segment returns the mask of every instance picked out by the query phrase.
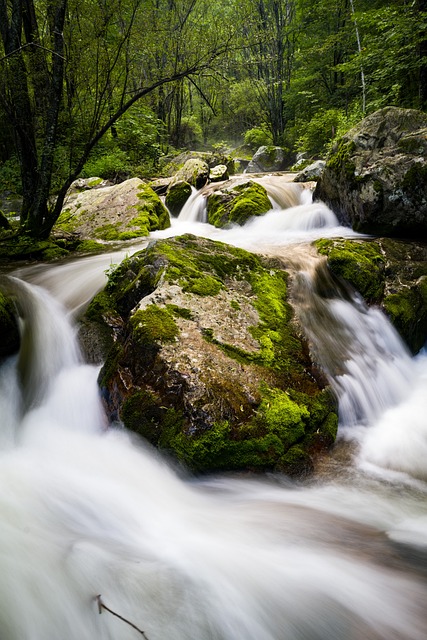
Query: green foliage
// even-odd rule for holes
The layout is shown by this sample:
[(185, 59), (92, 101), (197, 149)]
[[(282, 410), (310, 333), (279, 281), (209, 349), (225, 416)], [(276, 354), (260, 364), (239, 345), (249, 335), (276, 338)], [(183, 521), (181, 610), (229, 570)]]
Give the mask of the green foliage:
[(14, 194), (21, 194), (22, 191), (21, 186), (21, 182), (20, 167), (18, 159), (16, 156), (12, 156), (11, 158), (0, 164), (0, 193), (8, 192)]
[(131, 164), (127, 155), (124, 151), (117, 149), (114, 151), (107, 151), (103, 152), (101, 149), (86, 162), (80, 175), (86, 178), (95, 176), (99, 176), (103, 179), (115, 182), (134, 176), (134, 169)]
[(244, 137), (244, 144), (250, 147), (255, 152), (259, 147), (263, 146), (267, 146), (272, 144), (272, 137), (270, 132), (263, 128), (255, 127), (245, 132)]

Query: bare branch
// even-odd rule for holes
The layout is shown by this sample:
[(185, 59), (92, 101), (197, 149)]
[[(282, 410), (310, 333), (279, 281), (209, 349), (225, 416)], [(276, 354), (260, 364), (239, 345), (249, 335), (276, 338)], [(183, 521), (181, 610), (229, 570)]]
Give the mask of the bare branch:
[(97, 595), (95, 599), (96, 599), (98, 606), (98, 610), (99, 614), (102, 614), (102, 610), (104, 609), (130, 626), (140, 633), (147, 640), (148, 638), (144, 631), (140, 629), (134, 624), (128, 620), (112, 610), (104, 604), (101, 598), (101, 595)]

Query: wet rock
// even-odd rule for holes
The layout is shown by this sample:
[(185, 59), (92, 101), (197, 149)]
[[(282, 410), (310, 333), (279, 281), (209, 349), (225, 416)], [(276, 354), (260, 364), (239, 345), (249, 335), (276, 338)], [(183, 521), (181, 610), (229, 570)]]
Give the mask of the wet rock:
[(311, 164), (306, 167), (296, 175), (293, 182), (306, 182), (315, 181), (319, 180), (325, 168), (326, 162), (322, 160), (318, 160)]
[(375, 304), (381, 307), (413, 353), (417, 353), (427, 341), (427, 246), (413, 242), (405, 242), (389, 238), (380, 238), (371, 241), (339, 239), (320, 240), (315, 243), (321, 254), (327, 255), (329, 268), (338, 276), (343, 278), (355, 287), (369, 304)]
[(198, 473), (224, 469), (278, 469), (296, 475), (311, 471), (314, 455), (334, 442), (337, 425), (335, 403), (321, 376), (313, 366), (287, 300), (287, 276), (282, 264), (220, 243), (191, 236), (157, 242), (126, 260), (111, 274), (107, 287), (95, 298), (88, 311), (92, 320), (109, 329), (116, 338), (100, 374), (100, 387), (109, 416), (118, 419)]
[(174, 177), (174, 182), (178, 182), (181, 181), (186, 182), (198, 189), (202, 188), (208, 181), (209, 177), (209, 165), (204, 161), (199, 159), (194, 158), (187, 160), (182, 168), (178, 170)]
[(217, 182), (227, 180), (229, 179), (229, 175), (227, 165), (221, 164), (210, 169), (209, 178), (209, 182)]
[(365, 119), (336, 142), (330, 154), (324, 171), (317, 185), (314, 197), (323, 201), (335, 212), (341, 222), (358, 231), (370, 234), (419, 239), (427, 236), (427, 115), (419, 111), (389, 107), (376, 112)]
[(172, 182), (169, 186), (166, 194), (165, 203), (172, 216), (178, 216), (184, 205), (192, 193), (192, 187), (188, 182), (181, 180)]
[(253, 181), (249, 180), (244, 182), (227, 182), (222, 185), (220, 189), (216, 189), (208, 190), (206, 194), (207, 202), (207, 214), (208, 222), (217, 227), (225, 227), (231, 223), (242, 225), (253, 216), (259, 216), (264, 214), (272, 208), (272, 204), (268, 197), (266, 189), (260, 184)]
[(285, 155), (283, 150), (281, 147), (271, 146), (261, 146), (256, 152), (246, 168), (246, 173), (256, 173), (274, 171), (279, 171), (285, 168)]
[(55, 228), (66, 232), (77, 233), (81, 238), (98, 239), (109, 241), (125, 240), (148, 235), (150, 231), (170, 227), (169, 213), (157, 194), (146, 184), (138, 178), (133, 178), (116, 185), (81, 191), (65, 201), (64, 206)]

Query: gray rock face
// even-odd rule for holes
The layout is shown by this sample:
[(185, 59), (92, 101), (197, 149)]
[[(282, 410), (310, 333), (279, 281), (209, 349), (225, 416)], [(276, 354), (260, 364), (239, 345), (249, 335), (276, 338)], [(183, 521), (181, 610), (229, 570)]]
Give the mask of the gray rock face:
[(255, 173), (273, 171), (281, 171), (284, 167), (285, 157), (283, 149), (280, 147), (263, 146), (258, 149), (249, 163), (245, 173)]
[(352, 129), (335, 144), (315, 191), (314, 197), (323, 201), (333, 209), (342, 223), (352, 226), (354, 230), (375, 235), (402, 237), (427, 238), (427, 114), (413, 110), (390, 107), (375, 112)]
[(175, 173), (174, 181), (183, 181), (188, 183), (198, 189), (202, 188), (208, 181), (209, 177), (209, 166), (205, 161), (194, 158), (186, 161), (183, 167)]
[(318, 160), (311, 164), (306, 167), (294, 178), (294, 182), (302, 182), (317, 181), (321, 176), (325, 168), (326, 162), (322, 160)]

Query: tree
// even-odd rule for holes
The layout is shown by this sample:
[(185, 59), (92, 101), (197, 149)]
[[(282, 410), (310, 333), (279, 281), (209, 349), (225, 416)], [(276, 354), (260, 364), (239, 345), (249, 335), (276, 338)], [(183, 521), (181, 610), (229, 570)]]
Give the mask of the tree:
[[(231, 35), (206, 29), (204, 0), (182, 0), (170, 3), (176, 20), (170, 21), (171, 14), (156, 22), (153, 31), (147, 33), (145, 22), (157, 7), (149, 0), (83, 0), (0, 0), (0, 28), (4, 51), (1, 80), (2, 105), (12, 126), (21, 170), (23, 204), (21, 214), (21, 230), (34, 237), (47, 237), (60, 214), (68, 188), (80, 173), (91, 152), (99, 141), (136, 102), (164, 86), (179, 82), (184, 78), (197, 77), (210, 68), (215, 60), (224, 54), (229, 45)], [(68, 170), (52, 204), (50, 200), (52, 177), (59, 142), (68, 146)], [(159, 69), (155, 62), (161, 48), (167, 62)], [(202, 47), (195, 36), (204, 35)]]

